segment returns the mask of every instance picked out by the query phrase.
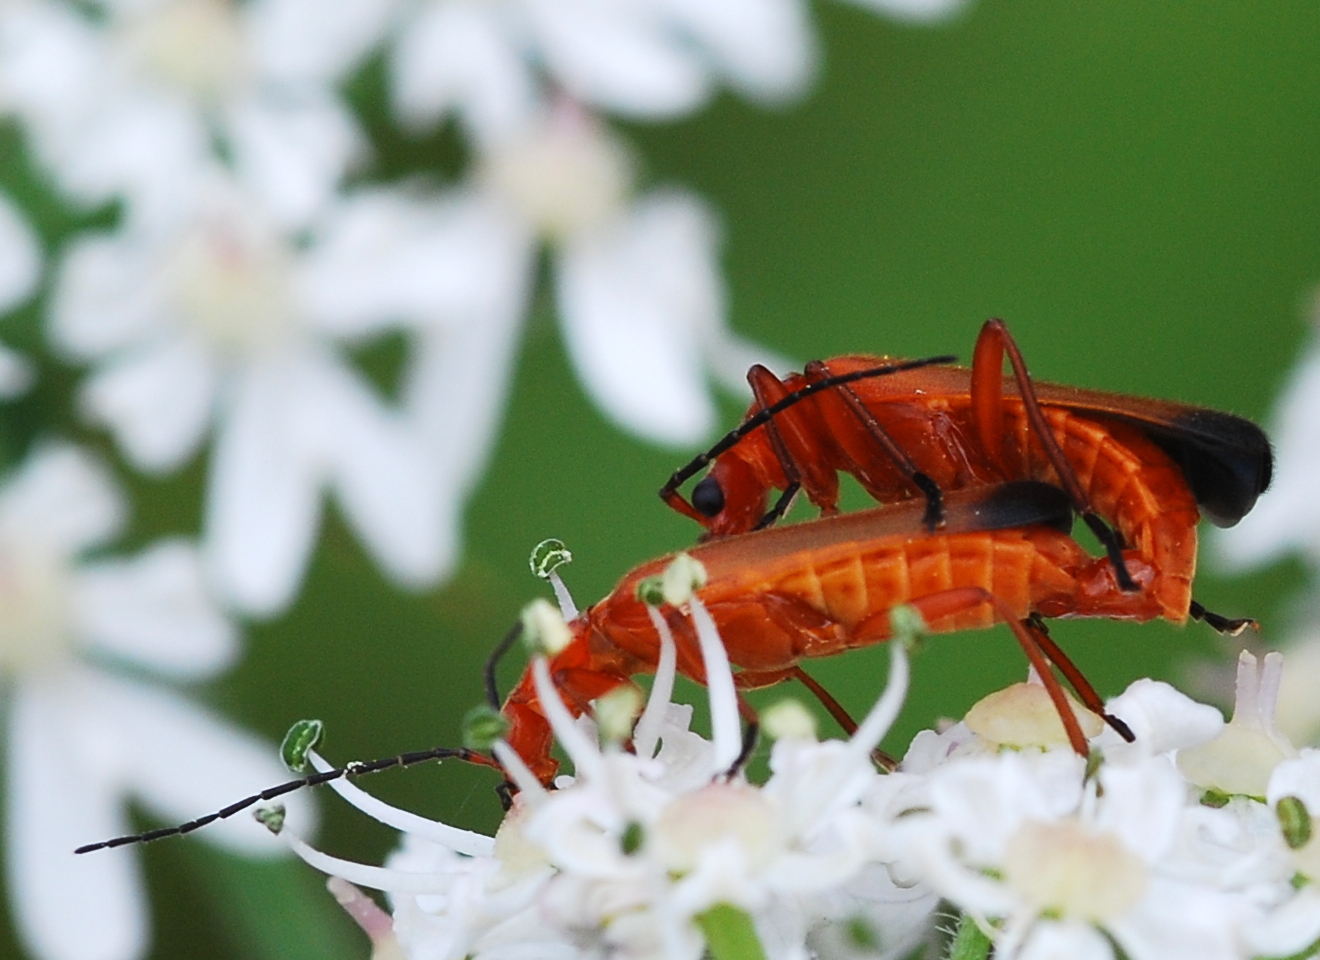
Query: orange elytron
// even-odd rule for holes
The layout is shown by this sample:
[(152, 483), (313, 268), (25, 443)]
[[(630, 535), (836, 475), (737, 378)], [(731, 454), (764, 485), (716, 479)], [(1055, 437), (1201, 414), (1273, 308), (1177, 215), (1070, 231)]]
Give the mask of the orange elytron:
[[(869, 356), (847, 356), (814, 363), (782, 380), (760, 365), (747, 374), (755, 397), (747, 423), (765, 420), (744, 435), (741, 430), (676, 473), (660, 494), (673, 508), (703, 524), (711, 538), (746, 532), (777, 521), (800, 488), (827, 516), (837, 510), (840, 471), (852, 474), (872, 497), (883, 504), (924, 496), (928, 528), (936, 530), (943, 524), (941, 499), (950, 491), (1026, 479), (1058, 485), (1104, 545), (1124, 589), (1135, 589), (1129, 557), (1139, 558), (1152, 574), (1144, 588), (1158, 601), (1163, 617), (1181, 623), (1191, 614), (1222, 630), (1240, 630), (1245, 621), (1229, 621), (1207, 612), (1191, 598), (1197, 548), (1196, 525), (1202, 512), (1216, 525), (1231, 526), (1247, 513), (1270, 482), (1272, 457), (1265, 433), (1249, 421), (1214, 410), (1032, 381), (1004, 322), (990, 319), (980, 331), (972, 367), (928, 366), (857, 379), (859, 371), (891, 366), (897, 361)], [(712, 467), (685, 501), (678, 488), (709, 462)], [(767, 506), (773, 489), (785, 492), (773, 507)], [(1002, 373), (1005, 353), (1011, 362), (1012, 375)], [(760, 413), (773, 406), (780, 409), (771, 417)]]

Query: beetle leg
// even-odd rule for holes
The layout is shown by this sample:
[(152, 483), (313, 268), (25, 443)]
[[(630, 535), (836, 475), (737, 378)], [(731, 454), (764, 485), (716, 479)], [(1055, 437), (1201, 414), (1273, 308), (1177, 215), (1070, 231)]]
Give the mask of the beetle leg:
[[(1082, 757), (1090, 756), (1087, 740), (1059, 681), (1051, 669), (1050, 661), (1035, 634), (1001, 598), (982, 587), (969, 586), (944, 590), (909, 601), (909, 605), (917, 609), (928, 624), (983, 604), (993, 606), (1000, 620), (1007, 623), (1039, 677), (1056, 709), (1072, 747)], [(886, 610), (862, 621), (854, 631), (854, 645), (883, 640), (890, 638), (890, 611)]]
[[(846, 384), (838, 384), (836, 394), (873, 440), (919, 495), (925, 496), (927, 507), (923, 522), (929, 532), (933, 532), (944, 524), (942, 493), (939, 487), (929, 476), (918, 469), (915, 463), (884, 428), (851, 387)], [(833, 375), (823, 361), (813, 361), (804, 368), (804, 375), (815, 381), (828, 379)]]
[(1194, 599), (1189, 606), (1188, 614), (1190, 618), (1204, 622), (1219, 633), (1229, 636), (1239, 636), (1247, 627), (1259, 632), (1259, 624), (1254, 618), (1241, 618), (1237, 619), (1227, 618), (1208, 610)]
[(1037, 641), (1049, 659), (1065, 676), (1086, 707), (1098, 715), (1127, 742), (1134, 742), (1135, 736), (1126, 723), (1105, 711), (1103, 701), (1081, 671), (1053, 640), (1044, 621), (1038, 613), (1034, 613), (1023, 623), (1034, 632)]
[(1028, 421), (1044, 452), (1078, 513), (1104, 546), (1115, 571), (1119, 587), (1126, 593), (1140, 590), (1126, 568), (1121, 552), (1123, 545), (1121, 537), (1097, 515), (1073, 467), (1064, 454), (1042, 411), (1020, 350), (1002, 320), (993, 317), (983, 325), (974, 352), (971, 393), (973, 411), (982, 447), (1001, 470), (1005, 469), (1002, 365), (1005, 354), (1009, 360)]
[[(809, 408), (798, 406), (770, 419), (764, 424), (768, 440), (786, 480), (788, 488), (803, 487), (810, 500), (828, 514), (834, 512), (838, 496), (838, 474), (828, 464), (829, 458), (820, 454), (821, 433), (809, 420)], [(747, 379), (760, 410), (770, 409), (792, 395), (774, 373), (759, 364), (749, 368)], [(772, 524), (779, 518), (773, 509), (758, 525), (758, 529)]]
[(794, 481), (789, 484), (777, 500), (775, 504), (757, 523), (753, 529), (758, 530), (764, 529), (774, 525), (786, 514), (801, 487), (800, 482)]

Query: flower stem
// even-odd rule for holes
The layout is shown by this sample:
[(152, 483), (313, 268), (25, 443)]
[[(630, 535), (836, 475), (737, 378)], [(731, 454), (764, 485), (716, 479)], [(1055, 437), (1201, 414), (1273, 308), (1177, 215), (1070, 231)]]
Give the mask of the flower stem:
[(950, 946), (948, 960), (984, 960), (988, 957), (991, 945), (990, 938), (970, 916), (964, 914), (961, 918), (953, 941)]
[(713, 906), (694, 918), (705, 937), (710, 954), (716, 960), (766, 960), (764, 949), (757, 936), (751, 916), (740, 908), (724, 903)]

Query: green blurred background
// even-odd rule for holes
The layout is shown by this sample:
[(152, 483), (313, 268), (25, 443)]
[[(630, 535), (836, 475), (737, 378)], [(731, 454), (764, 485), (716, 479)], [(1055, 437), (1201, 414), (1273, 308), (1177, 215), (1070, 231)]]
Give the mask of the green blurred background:
[[(907, 28), (839, 3), (816, 3), (825, 67), (812, 96), (784, 112), (763, 112), (729, 96), (685, 124), (628, 128), (652, 182), (689, 184), (724, 216), (731, 322), (740, 332), (800, 361), (860, 350), (914, 356), (954, 351), (966, 360), (985, 317), (1006, 317), (1036, 377), (1180, 400), (1263, 419), (1308, 333), (1304, 318), (1320, 269), (1320, 9), (1311, 2), (1173, 4), (982, 0), (944, 28)], [(526, 600), (547, 590), (527, 572), (528, 550), (548, 535), (564, 539), (578, 558), (565, 577), (582, 606), (599, 598), (635, 563), (694, 542), (695, 526), (663, 508), (654, 491), (689, 452), (647, 448), (606, 423), (571, 376), (548, 297), (542, 290), (526, 329), (509, 410), (491, 470), (468, 508), (466, 561), (451, 583), (426, 595), (403, 595), (385, 583), (332, 513), (296, 609), (278, 622), (251, 627), (245, 662), (198, 696), (274, 740), (298, 717), (325, 719), (331, 759), (366, 758), (458, 740), (460, 716), (481, 698), (480, 664)], [(366, 956), (367, 941), (339, 915), (316, 874), (296, 864), (258, 865), (228, 859), (192, 840), (160, 843), (145, 852), (157, 919), (155, 957), (344, 958)], [(1005, 630), (932, 638), (917, 659), (911, 700), (887, 747), (900, 753), (913, 733), (1024, 674), (1023, 657)], [(1142, 675), (1178, 680), (1191, 661), (1223, 652), (1206, 627), (1060, 622), (1054, 634), (1106, 696)], [(488, 831), (499, 821), (492, 775), (455, 765), (378, 776), (370, 789), (419, 812)], [(1286, 602), (1305, 582), (1296, 563), (1235, 582), (1217, 576), (1208, 559), (1196, 595), (1215, 611), (1259, 616), (1266, 641), (1282, 636)], [(201, 463), (165, 483), (136, 482), (134, 543), (198, 528)], [(320, 845), (340, 855), (379, 863), (395, 838), (327, 795)], [(870, 705), (884, 681), (883, 650), (812, 665), (814, 674), (857, 712)], [(388, 178), (427, 168), (453, 174), (463, 166), (454, 135), (443, 133), (422, 143), (394, 136), (375, 173)], [(7, 410), (10, 442), (65, 416), (75, 371), (47, 372), (38, 395)], [(379, 111), (377, 64), (354, 83), (359, 106)], [(386, 378), (398, 344), (383, 342), (366, 350), (363, 361)], [(4, 332), (9, 343), (37, 342), (35, 309)], [(37, 191), (12, 155), (3, 163), (8, 187)], [(48, 204), (41, 227), (52, 240), (73, 222)], [(20, 955), (8, 927), (0, 931), (0, 956)], [(724, 422), (736, 423), (743, 401), (725, 397)]]

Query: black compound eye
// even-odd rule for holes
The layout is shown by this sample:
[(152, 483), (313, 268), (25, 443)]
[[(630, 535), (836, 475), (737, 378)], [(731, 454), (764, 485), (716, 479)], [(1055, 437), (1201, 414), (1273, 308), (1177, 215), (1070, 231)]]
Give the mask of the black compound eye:
[(711, 475), (707, 475), (695, 485), (692, 491), (691, 500), (693, 507), (705, 517), (712, 518), (723, 512), (725, 504), (724, 494), (717, 480)]

